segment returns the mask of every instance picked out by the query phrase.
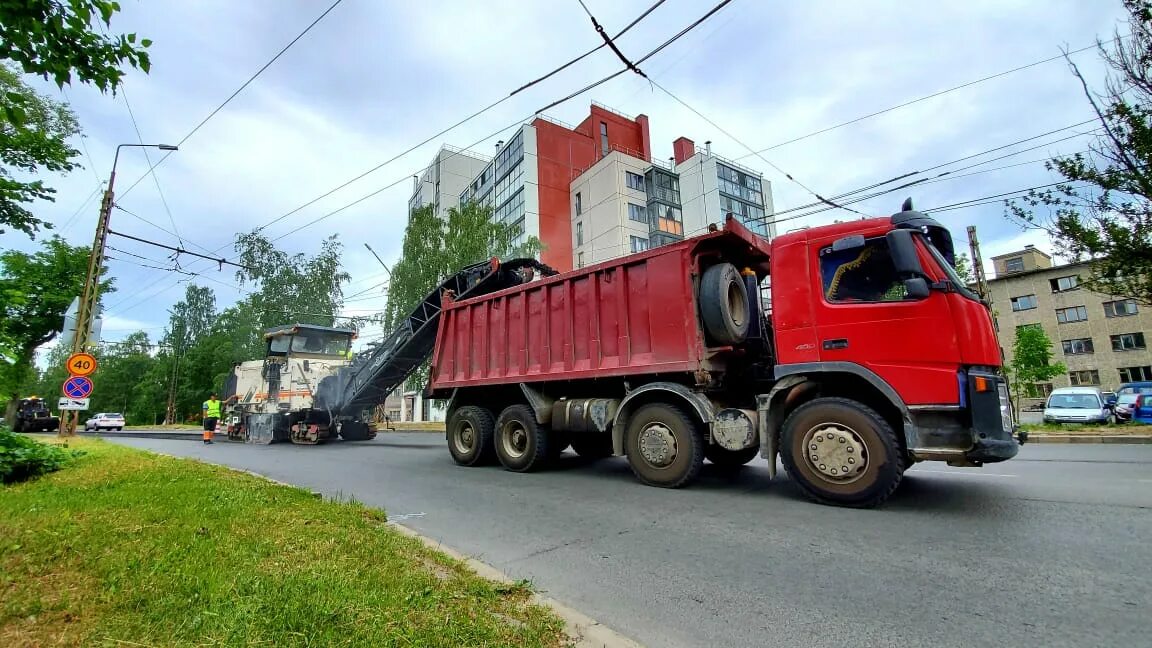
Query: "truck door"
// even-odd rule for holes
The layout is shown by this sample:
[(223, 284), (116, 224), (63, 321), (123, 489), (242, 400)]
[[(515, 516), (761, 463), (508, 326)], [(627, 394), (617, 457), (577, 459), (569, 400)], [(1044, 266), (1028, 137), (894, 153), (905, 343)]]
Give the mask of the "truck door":
[(932, 290), (927, 297), (909, 297), (890, 257), (887, 241), (883, 236), (868, 238), (856, 236), (818, 244), (815, 263), (821, 284), (821, 293), (816, 306), (817, 342), (822, 362), (855, 363), (872, 371), (894, 388), (909, 405), (957, 404), (959, 397), (956, 371), (960, 363), (960, 351), (946, 295)]

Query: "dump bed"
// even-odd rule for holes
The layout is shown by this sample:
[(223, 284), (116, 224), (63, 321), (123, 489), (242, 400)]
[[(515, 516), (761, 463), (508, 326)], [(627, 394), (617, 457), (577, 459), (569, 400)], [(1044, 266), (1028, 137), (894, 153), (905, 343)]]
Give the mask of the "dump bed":
[(695, 278), (702, 255), (732, 256), (767, 273), (768, 245), (731, 219), (722, 230), (490, 294), (446, 304), (439, 326), (433, 359), (430, 387), (433, 397), (446, 397), (455, 388), (498, 384), (673, 373), (691, 373), (703, 368), (717, 351), (707, 347), (697, 316)]

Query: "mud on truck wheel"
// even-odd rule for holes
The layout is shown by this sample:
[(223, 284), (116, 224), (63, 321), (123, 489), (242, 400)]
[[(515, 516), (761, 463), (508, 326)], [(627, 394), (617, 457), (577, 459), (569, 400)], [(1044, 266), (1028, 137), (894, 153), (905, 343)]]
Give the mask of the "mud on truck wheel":
[(689, 484), (698, 477), (704, 460), (704, 438), (696, 422), (680, 408), (662, 403), (652, 403), (642, 407), (633, 415), (628, 423), (625, 438), (625, 448), (630, 466), (638, 480), (649, 485), (668, 488), (678, 488)]
[(846, 398), (824, 397), (803, 404), (789, 415), (782, 428), (781, 455), (783, 464), (789, 475), (812, 500), (825, 504), (862, 508), (878, 506), (894, 492), (902, 478), (904, 463), (896, 435), (890, 424), (870, 407)]
[(474, 406), (465, 406), (454, 410), (447, 423), (447, 438), (449, 450), (455, 463), (462, 466), (477, 466), (490, 463), (494, 453), (493, 442), (495, 424), (493, 414), (485, 408)]
[(500, 462), (507, 470), (517, 472), (528, 472), (540, 469), (551, 459), (555, 458), (549, 450), (554, 438), (548, 427), (537, 424), (532, 408), (526, 405), (513, 405), (506, 408), (501, 414), (496, 424), (494, 444), (497, 456)]

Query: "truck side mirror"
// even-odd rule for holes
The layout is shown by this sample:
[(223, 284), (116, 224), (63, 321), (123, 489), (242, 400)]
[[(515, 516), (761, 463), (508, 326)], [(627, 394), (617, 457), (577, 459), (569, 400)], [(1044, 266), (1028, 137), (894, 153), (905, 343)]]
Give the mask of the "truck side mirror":
[(886, 240), (891, 258), (898, 274), (905, 276), (924, 276), (924, 271), (920, 262), (912, 232), (906, 229), (897, 229), (886, 233)]
[(903, 283), (908, 298), (913, 299), (924, 299), (930, 296), (930, 288), (926, 280), (922, 277), (906, 278)]

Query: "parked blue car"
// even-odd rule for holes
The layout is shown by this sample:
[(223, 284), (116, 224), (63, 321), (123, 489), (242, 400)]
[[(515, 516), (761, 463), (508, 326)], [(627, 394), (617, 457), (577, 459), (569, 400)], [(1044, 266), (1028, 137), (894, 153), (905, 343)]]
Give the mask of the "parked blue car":
[[(1128, 406), (1131, 421), (1141, 423), (1152, 423), (1152, 381), (1124, 383), (1117, 391), (1118, 398), (1133, 394), (1137, 395), (1135, 402)], [(1131, 400), (1126, 398), (1125, 401)]]

